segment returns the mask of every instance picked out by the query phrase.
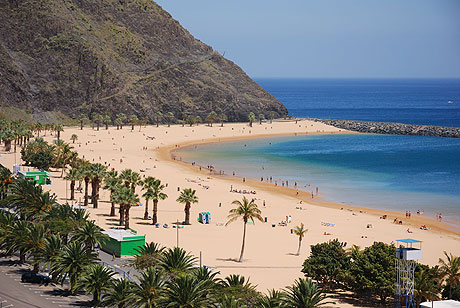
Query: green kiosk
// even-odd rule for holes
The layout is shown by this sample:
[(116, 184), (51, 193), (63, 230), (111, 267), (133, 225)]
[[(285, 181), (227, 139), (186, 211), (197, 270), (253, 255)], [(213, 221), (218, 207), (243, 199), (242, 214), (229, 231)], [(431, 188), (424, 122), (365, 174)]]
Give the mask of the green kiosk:
[(104, 243), (101, 248), (103, 250), (118, 257), (136, 255), (139, 253), (133, 250), (145, 244), (145, 236), (139, 236), (129, 231), (122, 229), (117, 230), (111, 230), (103, 231), (101, 232), (109, 236), (109, 240)]
[(50, 174), (46, 171), (42, 170), (38, 171), (18, 171), (18, 177), (23, 179), (27, 179), (28, 180), (33, 181), (37, 184), (42, 185), (46, 185), (51, 184)]

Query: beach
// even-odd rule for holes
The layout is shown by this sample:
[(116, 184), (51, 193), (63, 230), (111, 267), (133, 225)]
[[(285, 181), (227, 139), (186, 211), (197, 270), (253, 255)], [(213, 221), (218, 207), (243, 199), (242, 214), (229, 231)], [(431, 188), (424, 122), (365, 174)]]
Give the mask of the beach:
[[(223, 127), (217, 122), (212, 127), (202, 124), (198, 126), (167, 125), (139, 127), (124, 126), (122, 131), (110, 126), (107, 131), (102, 126), (99, 131), (90, 127), (66, 127), (60, 137), (67, 142), (84, 158), (93, 163), (100, 163), (120, 171), (129, 167), (143, 176), (154, 176), (167, 185), (165, 192), (169, 197), (165, 200), (160, 200), (158, 206), (158, 219), (161, 227), (157, 228), (143, 218), (145, 200), (141, 196), (141, 206), (130, 208), (131, 226), (140, 235), (145, 235), (147, 242), (157, 242), (168, 247), (178, 245), (196, 256), (202, 256), (201, 263), (220, 272), (222, 277), (231, 274), (240, 274), (245, 276), (262, 291), (273, 288), (283, 288), (301, 276), (302, 263), (308, 257), (310, 245), (336, 239), (347, 244), (345, 248), (357, 245), (363, 248), (377, 241), (391, 243), (404, 238), (414, 238), (422, 241), (423, 257), (421, 263), (435, 265), (443, 255), (443, 251), (460, 256), (460, 234), (448, 225), (425, 217), (413, 214), (410, 220), (405, 219), (405, 214), (358, 207), (324, 201), (320, 196), (312, 199), (311, 193), (266, 183), (253, 179), (244, 179), (228, 174), (219, 174), (181, 161), (175, 150), (197, 144), (231, 140), (246, 139), (301, 134), (332, 134), (351, 133), (321, 123), (305, 120), (256, 123), (251, 127), (246, 123), (225, 123)], [(248, 225), (244, 263), (235, 262), (240, 253), (243, 227), (243, 221), (237, 221), (226, 226), (228, 211), (236, 206), (230, 203), (235, 200), (241, 200), (244, 196), (255, 199), (267, 223), (257, 222)], [(92, 218), (103, 228), (119, 227), (117, 216), (109, 217), (110, 208), (109, 193), (101, 189), (101, 201), (98, 209), (93, 209), (91, 203), (87, 208)], [(178, 230), (172, 227), (172, 223), (184, 220), (184, 207), (175, 201), (183, 188), (196, 189), (199, 202), (191, 207), (191, 225)], [(65, 202), (70, 193), (69, 183), (62, 179), (59, 170), (53, 173), (52, 184), (44, 187), (57, 194), (59, 202)], [(309, 230), (304, 238), (300, 256), (296, 256), (298, 238), (289, 231), (302, 222)], [(15, 154), (2, 153), (0, 163), (11, 168), (15, 160)], [(211, 224), (202, 224), (196, 221), (200, 212), (210, 212), (212, 216)], [(277, 224), (287, 217), (292, 216), (292, 222), (283, 227)], [(76, 190), (76, 201), (82, 203), (84, 195)], [(231, 191), (230, 189), (252, 191), (256, 194), (245, 194)], [(48, 132), (44, 140), (52, 141), (55, 137)], [(74, 145), (70, 139), (71, 134), (79, 135)], [(402, 221), (401, 225), (392, 223), (395, 218)], [(421, 230), (420, 225), (425, 225), (431, 230)], [(16, 161), (19, 162), (20, 153), (16, 153)], [(148, 211), (152, 214), (152, 201)], [(141, 190), (137, 187), (137, 193), (142, 196)], [(167, 224), (170, 228), (163, 228), (162, 224)], [(387, 219), (379, 219), (386, 214)]]

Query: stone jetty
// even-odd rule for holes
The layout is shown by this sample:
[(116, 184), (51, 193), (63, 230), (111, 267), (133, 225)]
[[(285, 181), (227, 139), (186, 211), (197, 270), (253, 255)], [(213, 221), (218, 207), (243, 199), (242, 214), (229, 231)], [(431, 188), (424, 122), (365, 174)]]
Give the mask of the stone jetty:
[(423, 125), (406, 124), (402, 123), (381, 122), (346, 120), (320, 119), (311, 119), (311, 120), (333, 126), (339, 128), (357, 132), (368, 133), (383, 134), (406, 135), (432, 136), (443, 137), (460, 138), (460, 127), (447, 127)]

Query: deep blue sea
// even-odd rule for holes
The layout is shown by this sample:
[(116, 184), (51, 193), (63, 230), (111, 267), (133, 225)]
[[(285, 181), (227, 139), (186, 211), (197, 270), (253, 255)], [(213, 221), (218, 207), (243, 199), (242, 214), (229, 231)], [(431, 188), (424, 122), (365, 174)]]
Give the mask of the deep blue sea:
[(357, 120), (382, 121), (443, 126), (460, 126), (460, 79), (255, 79), (259, 84), (287, 107), (291, 115), (298, 117), (323, 118)]
[[(233, 170), (240, 176), (256, 178), (271, 176), (279, 182), (288, 180), (291, 185), (296, 181), (303, 190), (312, 191), (317, 187), (326, 200), (367, 207), (403, 211), (409, 210), (414, 213), (418, 210), (425, 210), (425, 215), (433, 217), (440, 211), (448, 222), (460, 227), (460, 139), (433, 137), (381, 135), (326, 135), (283, 137), (205, 145), (187, 149), (180, 154), (184, 160), (204, 165), (211, 164), (230, 175)], [(260, 79), (256, 81), (285, 105), (292, 116), (399, 122), (448, 126), (460, 126), (460, 80), (332, 80)]]

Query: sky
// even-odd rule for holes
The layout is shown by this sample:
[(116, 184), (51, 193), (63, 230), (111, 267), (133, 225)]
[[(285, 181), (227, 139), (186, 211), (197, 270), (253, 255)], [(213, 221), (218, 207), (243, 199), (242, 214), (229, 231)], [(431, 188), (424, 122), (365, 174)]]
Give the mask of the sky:
[(155, 0), (194, 36), (215, 49), (237, 64), (251, 77), (286, 78), (460, 78), (460, 0), (263, 0)]

